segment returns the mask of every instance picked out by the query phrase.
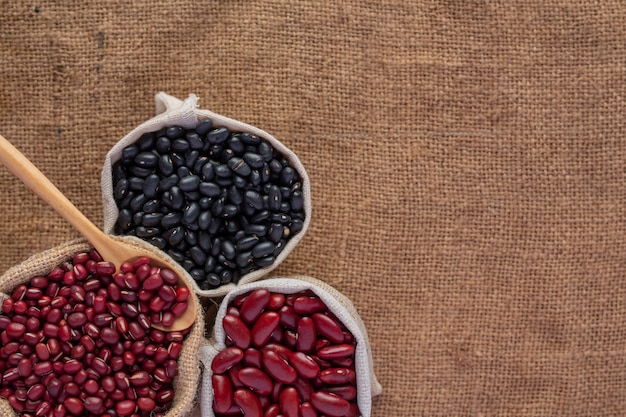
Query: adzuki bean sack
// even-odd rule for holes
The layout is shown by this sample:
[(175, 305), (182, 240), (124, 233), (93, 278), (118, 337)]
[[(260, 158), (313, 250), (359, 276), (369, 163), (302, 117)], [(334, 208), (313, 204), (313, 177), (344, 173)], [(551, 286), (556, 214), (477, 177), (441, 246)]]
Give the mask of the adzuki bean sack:
[(269, 291), (287, 295), (309, 290), (322, 300), (328, 308), (356, 339), (356, 345), (354, 355), (354, 366), (356, 374), (357, 404), (362, 417), (370, 417), (372, 397), (382, 394), (382, 388), (375, 376), (371, 351), (365, 326), (351, 301), (344, 295), (326, 283), (311, 277), (301, 276), (286, 278), (271, 278), (240, 286), (226, 295), (222, 301), (217, 313), (213, 333), (208, 345), (201, 348), (201, 360), (203, 364), (203, 374), (200, 401), (200, 405), (203, 417), (215, 417), (212, 406), (213, 402), (212, 374), (211, 365), (213, 360), (218, 353), (227, 347), (225, 343), (226, 334), (222, 322), (231, 302), (238, 296), (259, 289), (265, 289)]
[[(253, 170), (251, 175), (249, 167), (264, 162), (260, 160), (252, 161), (243, 159), (252, 154), (246, 150), (248, 154), (236, 159), (230, 154), (222, 157), (229, 157), (231, 171), (225, 173), (240, 181), (244, 178), (250, 183), (254, 183), (251, 178), (256, 174), (258, 181), (259, 172), (267, 172), (261, 185), (269, 186), (276, 185), (265, 196), (265, 207), (259, 207), (261, 197), (250, 190), (250, 194), (244, 194), (249, 200), (241, 201), (243, 191), (235, 192), (234, 198), (229, 195), (227, 201), (221, 196), (222, 204), (231, 209), (235, 208), (236, 204), (228, 204), (232, 199), (239, 199), (239, 210), (235, 216), (241, 213), (246, 209), (252, 210), (253, 214), (246, 213), (246, 220), (252, 218), (250, 230), (246, 230), (244, 235), (245, 239), (241, 238), (235, 242), (234, 234), (224, 226), (217, 233), (210, 226), (207, 230), (207, 225), (199, 226), (203, 214), (198, 215), (199, 210), (196, 203), (192, 197), (186, 198), (189, 192), (197, 194), (195, 198), (211, 196), (212, 201), (219, 199), (211, 194), (216, 183), (219, 179), (220, 174), (209, 172), (211, 176), (215, 175), (215, 179), (207, 179), (203, 169), (201, 174), (197, 164), (192, 172), (184, 176), (185, 185), (179, 182), (175, 185), (179, 189), (187, 189), (182, 193), (176, 193), (185, 195), (185, 206), (170, 210), (168, 219), (161, 218), (160, 223), (158, 218), (163, 212), (150, 214), (151, 221), (157, 218), (155, 222), (150, 224), (153, 228), (144, 225), (142, 232), (145, 236), (140, 236), (148, 242), (152, 237), (148, 234), (158, 229), (158, 237), (167, 236), (168, 240), (160, 239), (160, 244), (168, 248), (161, 248), (166, 251), (174, 249), (179, 253), (176, 257), (172, 252), (168, 252), (184, 266), (199, 283), (204, 279), (209, 280), (207, 271), (212, 270), (213, 266), (205, 266), (205, 272), (208, 278), (203, 278), (201, 265), (205, 265), (216, 259), (218, 263), (217, 268), (223, 268), (224, 263), (231, 264), (226, 268), (233, 268), (237, 276), (230, 282), (228, 276), (209, 288), (200, 288), (199, 284), (194, 281), (194, 288), (198, 294), (209, 297), (218, 297), (223, 296), (238, 285), (252, 282), (265, 275), (281, 263), (302, 238), (308, 228), (311, 216), (310, 186), (307, 173), (296, 155), (271, 135), (255, 127), (214, 113), (208, 110), (199, 109), (197, 105), (197, 97), (193, 94), (183, 101), (161, 92), (155, 98), (157, 116), (138, 126), (112, 147), (106, 156), (102, 174), (102, 188), (104, 208), (104, 229), (106, 233), (116, 234), (116, 224), (120, 215), (118, 203), (122, 201), (118, 184), (113, 184), (113, 178), (116, 172), (116, 162), (125, 161), (124, 156), (125, 148), (138, 143), (142, 135), (177, 126), (186, 129), (187, 133), (199, 126), (200, 122), (210, 119), (212, 123), (211, 132), (215, 133), (216, 128), (223, 128), (231, 134), (249, 134), (257, 136), (264, 144), (264, 150), (268, 150), (267, 143), (271, 146), (270, 151), (277, 155), (272, 161), (273, 165), (266, 161), (265, 168), (269, 165), (276, 168), (276, 161), (283, 160), (283, 167), (289, 167), (280, 173), (280, 181), (284, 180), (282, 174), (287, 171), (298, 178), (296, 191), (292, 191), (290, 206), (286, 201), (281, 207), (281, 202), (285, 197), (277, 195), (278, 186), (268, 179), (270, 172), (267, 168)], [(144, 156), (149, 157), (152, 171), (150, 175), (145, 173), (150, 170), (142, 172), (147, 181), (148, 176), (152, 176), (155, 184), (158, 176), (161, 180), (166, 176), (173, 177), (174, 181), (181, 176), (176, 168), (172, 173), (168, 163), (167, 170), (163, 170), (161, 165), (156, 162), (156, 155), (162, 157), (171, 152), (178, 152), (181, 156), (188, 155), (194, 150), (202, 146), (203, 136), (207, 137), (203, 148), (198, 151), (201, 157), (205, 157), (210, 160), (212, 156), (208, 154), (209, 134), (204, 131), (200, 132), (200, 140), (196, 137), (192, 147), (174, 151), (174, 145), (175, 138), (171, 138), (171, 148), (168, 142), (160, 152), (156, 147), (161, 144), (156, 143)], [(191, 255), (192, 244), (185, 241), (188, 233), (194, 233), (212, 236), (221, 235), (223, 251), (213, 242), (210, 246), (205, 243), (203, 248), (202, 242), (208, 239), (197, 238), (201, 243), (194, 243), (192, 248), (196, 251)], [(193, 224), (180, 225), (176, 220), (173, 227), (170, 221), (175, 215), (185, 215), (189, 213), (192, 203), (197, 206), (192, 209), (197, 213), (188, 215), (193, 219)], [(152, 186), (147, 194), (158, 200), (157, 204), (161, 204), (159, 199), (164, 199), (165, 187), (160, 185), (158, 189)], [(299, 210), (297, 214), (300, 218), (295, 218), (293, 225), (289, 222), (290, 217), (283, 215), (285, 204), (292, 208), (297, 206)], [(226, 219), (224, 214), (215, 215), (215, 204), (211, 203), (203, 208), (204, 212), (213, 211), (212, 218)], [(256, 215), (261, 216), (265, 215), (262, 221), (267, 226), (261, 226), (261, 232), (254, 231), (254, 227), (259, 225), (255, 219)], [(255, 244), (255, 239), (264, 243), (255, 247), (243, 245), (244, 243)], [(186, 147), (190, 145), (179, 140), (176, 145)], [(228, 150), (222, 137), (217, 144), (224, 144), (223, 149)], [(226, 248), (230, 253), (229, 260), (224, 259)], [(226, 168), (227, 162), (222, 159), (220, 168)], [(267, 204), (278, 206), (271, 210), (267, 210)], [(276, 226), (287, 223), (288, 226), (280, 227), (284, 234)], [(146, 194), (147, 187), (136, 193)], [(216, 273), (211, 276), (213, 283), (217, 278)], [(187, 249), (179, 249), (180, 245), (187, 245)], [(208, 215), (203, 218), (208, 221), (210, 213), (203, 213)], [(283, 191), (290, 187), (282, 184)], [(240, 170), (245, 170), (244, 174), (238, 175)], [(274, 178), (279, 174), (272, 170)], [(237, 250), (237, 257), (235, 258), (233, 250)], [(223, 243), (232, 237), (232, 242)], [(267, 216), (270, 211), (272, 217), (268, 219)], [(250, 144), (246, 144), (246, 149), (250, 149)], [(137, 158), (127, 158), (136, 162)], [(123, 224), (131, 224), (130, 219)], [(199, 274), (201, 278), (196, 278), (195, 273)], [(278, 231), (278, 237), (273, 233), (269, 233)], [(289, 226), (295, 232), (290, 233)], [(138, 163), (147, 162), (140, 159)], [(235, 186), (223, 185), (227, 188)], [(297, 202), (293, 201), (297, 194)], [(276, 198), (268, 202), (272, 196)], [(218, 251), (210, 254), (213, 249)], [(231, 224), (237, 224), (235, 219)], [(260, 188), (257, 181), (256, 188)], [(192, 259), (196, 266), (191, 264)], [(273, 243), (268, 241), (274, 239)], [(249, 264), (254, 261), (254, 265)], [(161, 207), (165, 206), (164, 202)]]
[[(185, 417), (191, 415), (192, 410), (197, 401), (198, 385), (200, 378), (199, 360), (198, 356), (201, 346), (207, 343), (204, 337), (204, 316), (197, 298), (192, 292), (187, 302), (195, 304), (198, 312), (195, 322), (184, 340), (178, 362), (179, 372), (173, 383), (175, 393), (175, 397), (166, 417)], [(63, 244), (30, 257), (22, 263), (7, 270), (0, 278), (0, 303), (9, 295), (16, 286), (29, 282), (34, 276), (45, 275), (64, 262), (71, 260), (74, 254), (90, 250), (91, 246), (85, 239), (77, 239)], [(132, 237), (124, 237), (119, 239), (151, 252), (153, 258), (168, 262), (172, 262), (169, 258), (139, 239)], [(0, 416), (17, 416), (15, 412), (6, 400), (0, 398)], [(176, 268), (175, 272), (189, 283), (190, 279), (182, 268)]]

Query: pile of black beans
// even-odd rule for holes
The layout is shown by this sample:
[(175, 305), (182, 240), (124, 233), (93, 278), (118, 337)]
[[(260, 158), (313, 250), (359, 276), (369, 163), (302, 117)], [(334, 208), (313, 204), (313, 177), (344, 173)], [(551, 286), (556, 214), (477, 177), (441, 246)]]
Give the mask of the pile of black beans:
[(271, 144), (254, 134), (243, 132), (231, 132), (228, 128), (212, 126), (212, 120), (204, 120), (192, 129), (174, 126), (143, 134), (137, 142), (123, 149), (122, 158), (113, 165), (114, 197), (119, 210), (115, 233), (136, 236), (152, 244), (167, 253), (187, 270), (202, 290), (209, 290), (231, 282), (236, 282), (245, 274), (273, 264), (288, 240), (302, 230), (304, 220), (302, 182), (299, 174)]

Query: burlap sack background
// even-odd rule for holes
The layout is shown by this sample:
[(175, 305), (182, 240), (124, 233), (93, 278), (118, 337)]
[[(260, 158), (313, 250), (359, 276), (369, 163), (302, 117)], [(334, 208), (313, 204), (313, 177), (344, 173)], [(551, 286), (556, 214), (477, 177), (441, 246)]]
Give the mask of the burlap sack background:
[[(93, 221), (102, 222), (99, 175), (105, 152), (128, 131), (154, 113), (153, 94), (162, 90), (181, 98), (196, 92), (203, 107), (266, 129), (299, 155), (311, 178), (314, 216), (306, 237), (274, 274), (285, 276), (301, 273), (323, 279), (351, 298), (367, 326), (383, 395), (374, 399), (373, 416), (614, 416), (626, 414), (626, 117), (626, 10), (619, 1), (361, 1), (325, 2), (237, 1), (3, 1), (0, 5), (0, 132), (22, 149)], [(34, 253), (77, 235), (5, 170), (0, 169), (0, 269), (6, 269)]]

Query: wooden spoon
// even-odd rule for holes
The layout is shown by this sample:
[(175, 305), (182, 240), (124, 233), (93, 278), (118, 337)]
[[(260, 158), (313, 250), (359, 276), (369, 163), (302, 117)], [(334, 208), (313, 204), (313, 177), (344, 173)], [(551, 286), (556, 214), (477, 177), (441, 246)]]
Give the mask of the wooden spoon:
[[(132, 261), (140, 257), (147, 256), (151, 258), (151, 265), (176, 271), (176, 268), (158, 259), (148, 251), (132, 246), (127, 243), (116, 240), (102, 231), (96, 226), (82, 213), (71, 202), (40, 170), (6, 139), (0, 135), (0, 161), (29, 188), (33, 191), (65, 219), (91, 243), (104, 260), (111, 262), (119, 269), (120, 265), (126, 261)], [(176, 318), (173, 325), (167, 328), (153, 323), (153, 327), (167, 331), (179, 331), (189, 328), (194, 322), (196, 315), (196, 304), (190, 297), (187, 309), (184, 314)], [(178, 282), (179, 287), (185, 287), (189, 289), (186, 282), (179, 275)]]

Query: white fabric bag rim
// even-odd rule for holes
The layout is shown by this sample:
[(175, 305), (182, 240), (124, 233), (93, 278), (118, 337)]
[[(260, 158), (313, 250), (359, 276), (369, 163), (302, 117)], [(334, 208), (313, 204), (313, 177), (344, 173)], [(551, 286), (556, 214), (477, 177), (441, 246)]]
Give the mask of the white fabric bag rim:
[(256, 127), (218, 114), (211, 111), (198, 108), (198, 97), (191, 93), (187, 99), (182, 100), (160, 91), (155, 97), (155, 106), (157, 115), (136, 127), (112, 147), (106, 155), (101, 176), (101, 184), (104, 220), (104, 233), (113, 234), (115, 223), (120, 214), (113, 196), (112, 164), (120, 158), (124, 148), (137, 140), (144, 133), (156, 131), (167, 126), (177, 125), (187, 128), (193, 128), (201, 121), (208, 118), (212, 120), (214, 126), (225, 127), (234, 132), (250, 132), (262, 138), (268, 142), (281, 154), (286, 158), (301, 177), (302, 186), (304, 218), (302, 228), (296, 235), (289, 238), (280, 254), (276, 258), (273, 264), (241, 276), (237, 284), (233, 283), (226, 284), (214, 289), (206, 290), (201, 290), (193, 279), (193, 290), (199, 295), (207, 297), (221, 297), (241, 285), (255, 281), (266, 275), (281, 264), (302, 239), (309, 227), (311, 216), (311, 192), (309, 176), (297, 155), (269, 133)]
[(201, 348), (200, 356), (204, 366), (200, 400), (201, 408), (203, 417), (215, 417), (212, 407), (213, 395), (211, 380), (211, 363), (216, 354), (226, 347), (224, 341), (226, 336), (221, 323), (231, 300), (239, 295), (256, 289), (263, 288), (271, 292), (290, 294), (309, 289), (322, 299), (329, 309), (346, 327), (353, 335), (357, 341), (355, 352), (355, 361), (357, 396), (357, 404), (362, 417), (370, 417), (373, 397), (382, 394), (382, 387), (375, 376), (370, 344), (365, 326), (352, 302), (344, 295), (326, 283), (315, 278), (300, 275), (298, 276), (269, 278), (242, 285), (227, 294), (222, 301), (216, 315), (214, 328), (209, 344)]

